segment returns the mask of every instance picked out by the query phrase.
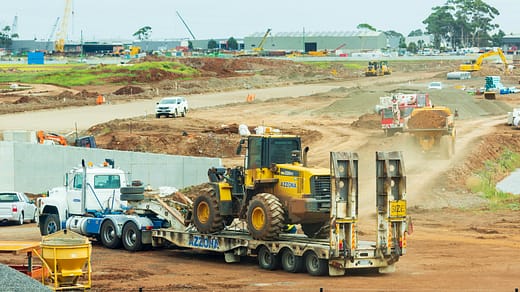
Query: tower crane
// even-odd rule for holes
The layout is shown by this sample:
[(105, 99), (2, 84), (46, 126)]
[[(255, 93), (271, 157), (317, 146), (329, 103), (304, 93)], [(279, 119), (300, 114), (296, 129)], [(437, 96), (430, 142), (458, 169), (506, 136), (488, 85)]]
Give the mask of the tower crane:
[(63, 53), (64, 52), (64, 48), (66, 37), (67, 39), (67, 34), (69, 18), (72, 13), (72, 0), (65, 0), (65, 4), (64, 15), (62, 20), (60, 29), (57, 34), (57, 38), (55, 44), (55, 51), (59, 53)]

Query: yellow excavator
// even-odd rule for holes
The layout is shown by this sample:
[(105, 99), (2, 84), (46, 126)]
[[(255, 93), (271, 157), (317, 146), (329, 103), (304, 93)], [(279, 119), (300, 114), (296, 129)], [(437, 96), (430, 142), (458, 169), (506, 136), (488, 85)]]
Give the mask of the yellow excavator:
[(501, 58), (502, 62), (504, 65), (504, 72), (507, 73), (508, 66), (506, 58), (503, 52), (500, 48), (495, 48), (497, 49), (491, 50), (482, 54), (475, 60), (471, 60), (468, 62), (460, 65), (459, 70), (462, 71), (477, 71), (481, 70), (481, 66), (483, 62), (484, 59), (488, 57), (497, 55)]

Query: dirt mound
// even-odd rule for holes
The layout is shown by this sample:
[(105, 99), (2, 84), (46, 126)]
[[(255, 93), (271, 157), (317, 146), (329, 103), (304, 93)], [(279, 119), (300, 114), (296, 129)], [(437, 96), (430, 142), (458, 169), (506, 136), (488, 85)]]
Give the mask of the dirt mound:
[(140, 87), (136, 86), (132, 86), (128, 85), (120, 88), (114, 92), (113, 93), (113, 94), (118, 95), (129, 95), (138, 94), (144, 92), (144, 90)]
[[(513, 129), (509, 126), (505, 125), (497, 125), (493, 134), (484, 137), (480, 142), (476, 150), (472, 152), (464, 162), (464, 163), (454, 168), (448, 175), (448, 179), (445, 187), (462, 186), (466, 186), (466, 181), (475, 171), (483, 168), (487, 161), (497, 159), (504, 149), (508, 149), (513, 152), (520, 153), (520, 131)], [(494, 181), (498, 181), (504, 178), (508, 174), (504, 173), (495, 173)]]
[(381, 117), (377, 114), (365, 114), (361, 116), (357, 120), (351, 123), (352, 127), (368, 129), (380, 129), (381, 127)]
[(442, 128), (446, 126), (446, 117), (449, 115), (445, 111), (439, 110), (424, 110), (418, 112), (411, 117), (408, 122), (408, 127), (411, 129), (435, 129)]
[(22, 104), (31, 102), (33, 100), (30, 97), (26, 96), (22, 96), (22, 97), (13, 102), (13, 104)]

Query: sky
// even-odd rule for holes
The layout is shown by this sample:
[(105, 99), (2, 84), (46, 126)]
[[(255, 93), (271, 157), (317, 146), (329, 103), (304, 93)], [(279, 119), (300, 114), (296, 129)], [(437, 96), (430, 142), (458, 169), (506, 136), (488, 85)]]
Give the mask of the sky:
[[(133, 40), (132, 36), (140, 27), (148, 26), (152, 28), (151, 40), (191, 39), (191, 35), (175, 12), (180, 14), (193, 33), (196, 39), (212, 39), (242, 38), (253, 33), (264, 33), (269, 27), (273, 33), (302, 31), (311, 32), (344, 31), (355, 30), (358, 24), (367, 23), (379, 30), (393, 30), (406, 35), (413, 30), (425, 28), (423, 22), (432, 12), (432, 7), (445, 4), (446, 0), (329, 0), (324, 2), (312, 0), (289, 1), (273, 0), (247, 1), (228, 0), (224, 1), (206, 0), (186, 0), (182, 1), (168, 0), (72, 0), (73, 13), (68, 22), (68, 40), (98, 41), (109, 40)], [(20, 39), (48, 40), (57, 18), (63, 19), (66, 0), (21, 0), (11, 1), (1, 0), (0, 23), (1, 27), (13, 24), (15, 16), (18, 16), (17, 29)], [(520, 24), (516, 15), (520, 12), (520, 0), (483, 0), (488, 4), (498, 9), (501, 14), (494, 21), (507, 34), (520, 34)], [(59, 24), (56, 31), (60, 29)]]

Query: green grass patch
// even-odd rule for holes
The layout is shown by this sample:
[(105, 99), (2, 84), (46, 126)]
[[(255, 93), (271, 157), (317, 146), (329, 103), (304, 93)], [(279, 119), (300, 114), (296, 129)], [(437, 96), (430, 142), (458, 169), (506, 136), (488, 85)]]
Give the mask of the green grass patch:
[(518, 196), (508, 193), (501, 192), (496, 189), (497, 177), (503, 177), (504, 174), (508, 174), (518, 168), (520, 168), (520, 154), (512, 151), (506, 148), (496, 160), (486, 160), (484, 166), (480, 171), (476, 172), (471, 179), (472, 183), (468, 186), (473, 193), (478, 193), (480, 194), (489, 201), (489, 208), (492, 210), (501, 210), (505, 209), (516, 210), (520, 210), (520, 200)]
[(18, 65), (12, 66), (2, 65), (0, 68), (0, 82), (38, 83), (51, 84), (55, 84), (64, 86), (101, 85), (111, 83), (115, 80), (128, 78), (133, 79), (138, 76), (151, 77), (151, 72), (155, 70), (159, 70), (174, 74), (180, 78), (189, 78), (197, 75), (200, 73), (195, 69), (176, 62), (144, 62), (140, 63), (122, 66), (120, 65), (105, 65), (101, 64), (93, 67), (84, 64), (46, 65)]

